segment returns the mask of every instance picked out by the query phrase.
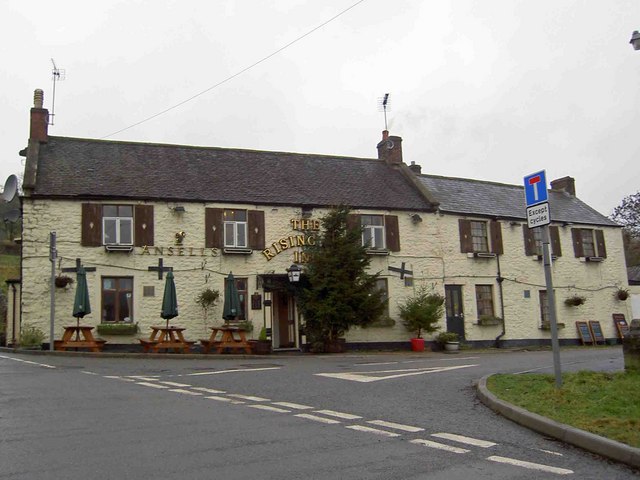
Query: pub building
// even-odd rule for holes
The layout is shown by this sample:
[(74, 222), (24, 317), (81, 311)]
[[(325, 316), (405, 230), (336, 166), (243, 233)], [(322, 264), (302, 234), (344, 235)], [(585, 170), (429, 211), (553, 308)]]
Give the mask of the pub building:
[[(63, 325), (73, 322), (74, 286), (58, 288), (51, 284), (50, 232), (56, 232), (56, 274), (80, 263), (96, 270), (86, 272), (92, 310), (81, 322), (95, 327), (116, 322), (138, 325), (129, 335), (99, 335), (107, 341), (105, 349), (139, 349), (139, 339), (148, 337), (150, 326), (159, 324), (166, 268), (173, 269), (180, 315), (170, 321), (185, 328), (185, 336), (193, 340), (205, 337), (208, 327), (221, 323), (225, 280), (231, 271), (243, 306), (236, 321), (253, 327), (249, 334), (253, 339), (266, 326), (274, 350), (304, 349), (306, 343), (301, 316), (286, 273), (298, 264), (304, 276), (305, 246), (313, 244), (322, 228), (320, 219), (332, 206), (343, 204), (352, 207), (351, 223), (362, 228), (362, 241), (371, 257), (371, 272), (379, 272), (378, 286), (388, 299), (386, 315), (369, 328), (352, 328), (346, 335), (347, 348), (408, 349), (411, 335), (401, 323), (398, 306), (423, 284), (446, 296), (446, 314), (439, 323), (442, 331), (455, 331), (469, 344), (477, 346), (547, 344), (551, 340), (539, 230), (526, 226), (523, 186), (423, 174), (420, 165), (404, 163), (401, 138), (384, 131), (377, 145), (377, 158), (366, 158), (60, 137), (48, 135), (48, 111), (43, 108), (43, 91), (36, 90), (27, 148), (20, 152), (25, 158), (22, 203), (23, 220), (21, 276), (15, 314), (15, 328), (29, 324), (49, 333), (51, 288), (55, 289), (55, 338), (61, 338)], [(576, 320), (600, 320), (605, 338), (617, 339), (612, 313), (630, 314), (630, 306), (614, 297), (615, 289), (628, 286), (620, 227), (578, 199), (573, 177), (552, 180), (549, 195), (554, 282), (561, 344), (578, 344)], [(221, 292), (218, 305), (206, 311), (195, 301), (206, 288)], [(573, 296), (584, 297), (587, 307), (567, 306), (563, 300)], [(10, 321), (7, 338), (19, 337), (19, 331), (12, 334)]]

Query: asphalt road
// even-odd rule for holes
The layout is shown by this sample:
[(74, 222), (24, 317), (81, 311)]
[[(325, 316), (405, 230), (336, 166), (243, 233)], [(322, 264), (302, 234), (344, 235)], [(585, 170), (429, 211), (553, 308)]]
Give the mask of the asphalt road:
[[(637, 478), (638, 472), (529, 431), (493, 413), (477, 401), (472, 383), (487, 373), (528, 371), (552, 372), (552, 356), (550, 351), (523, 352), (462, 352), (456, 355), (399, 353), (359, 355), (276, 355), (248, 358), (211, 356), (203, 359), (99, 358), (0, 353), (0, 479), (240, 479), (538, 479), (542, 478), (619, 479)], [(620, 346), (562, 350), (563, 370), (622, 370), (623, 360)]]

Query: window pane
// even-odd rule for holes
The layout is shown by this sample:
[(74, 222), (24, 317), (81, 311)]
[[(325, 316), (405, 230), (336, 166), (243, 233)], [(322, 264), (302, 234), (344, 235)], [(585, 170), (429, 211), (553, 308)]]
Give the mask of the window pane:
[(103, 216), (106, 217), (116, 217), (117, 215), (117, 209), (118, 207), (114, 205), (104, 205), (103, 208)]
[(245, 222), (247, 218), (247, 214), (246, 210), (224, 210), (224, 221), (240, 221)]
[(133, 279), (127, 278), (121, 278), (123, 279), (119, 279), (119, 286), (121, 290), (126, 290), (131, 291), (133, 287)]
[(246, 234), (247, 224), (245, 223), (238, 223), (236, 224), (237, 228), (237, 246), (240, 247), (246, 247), (247, 244), (246, 239)]
[(133, 217), (133, 207), (131, 206), (119, 206), (118, 209), (118, 215), (121, 217)]
[(367, 246), (369, 247), (373, 246), (373, 233), (371, 229), (369, 228), (365, 228), (362, 234), (362, 238), (363, 246)]
[(235, 246), (234, 235), (235, 235), (234, 228), (235, 223), (225, 222), (224, 227), (224, 232), (225, 240), (224, 242), (225, 246), (229, 246), (231, 247)]
[(116, 230), (116, 219), (104, 219), (103, 236), (103, 244), (113, 244), (117, 243)]
[(595, 256), (595, 248), (593, 236), (593, 231), (589, 229), (582, 229), (581, 232), (584, 256), (589, 257)]
[(115, 289), (115, 280), (110, 278), (104, 278), (103, 281), (103, 290), (111, 290)]
[(547, 292), (542, 289), (539, 293), (540, 304), (541, 316), (541, 320), (542, 324), (549, 323), (549, 312), (548, 307)]
[(476, 285), (476, 299), (477, 303), (478, 317), (485, 315), (490, 316), (494, 315), (493, 303), (492, 286), (490, 285)]
[(124, 321), (126, 318), (130, 318), (129, 305), (130, 303), (127, 295), (131, 295), (128, 292), (119, 291), (118, 294), (119, 308), (118, 321)]
[(133, 244), (132, 237), (132, 219), (120, 219), (120, 235), (119, 244)]
[(488, 252), (488, 246), (487, 233), (486, 222), (472, 221), (471, 224), (471, 231), (473, 248), (474, 252)]
[(535, 243), (535, 252), (538, 256), (543, 254), (542, 241), (542, 233), (541, 228), (534, 228), (533, 231), (533, 235)]
[(374, 234), (375, 242), (375, 248), (384, 248), (384, 242), (383, 233), (384, 233), (382, 228), (375, 228)]
[(103, 291), (102, 306), (102, 322), (112, 322), (116, 320), (115, 316), (116, 312), (115, 303), (116, 294), (112, 291)]

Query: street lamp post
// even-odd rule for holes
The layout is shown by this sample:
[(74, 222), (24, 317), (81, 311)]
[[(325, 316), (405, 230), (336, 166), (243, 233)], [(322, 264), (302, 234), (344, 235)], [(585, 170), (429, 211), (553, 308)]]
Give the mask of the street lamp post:
[(634, 50), (640, 50), (640, 32), (638, 31), (634, 31), (631, 38), (629, 43), (633, 46)]

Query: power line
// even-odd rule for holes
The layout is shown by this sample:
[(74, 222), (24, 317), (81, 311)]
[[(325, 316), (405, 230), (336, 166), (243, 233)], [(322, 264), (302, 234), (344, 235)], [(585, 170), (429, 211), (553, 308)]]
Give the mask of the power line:
[(198, 93), (168, 108), (126, 127), (100, 138), (105, 139), (118, 134), (162, 115), (185, 104), (222, 85), (264, 62), (298, 42), (340, 17), (366, 0), (358, 0), (358, 1), (319, 25), (276, 50), (270, 54), (264, 57), (234, 74)]

